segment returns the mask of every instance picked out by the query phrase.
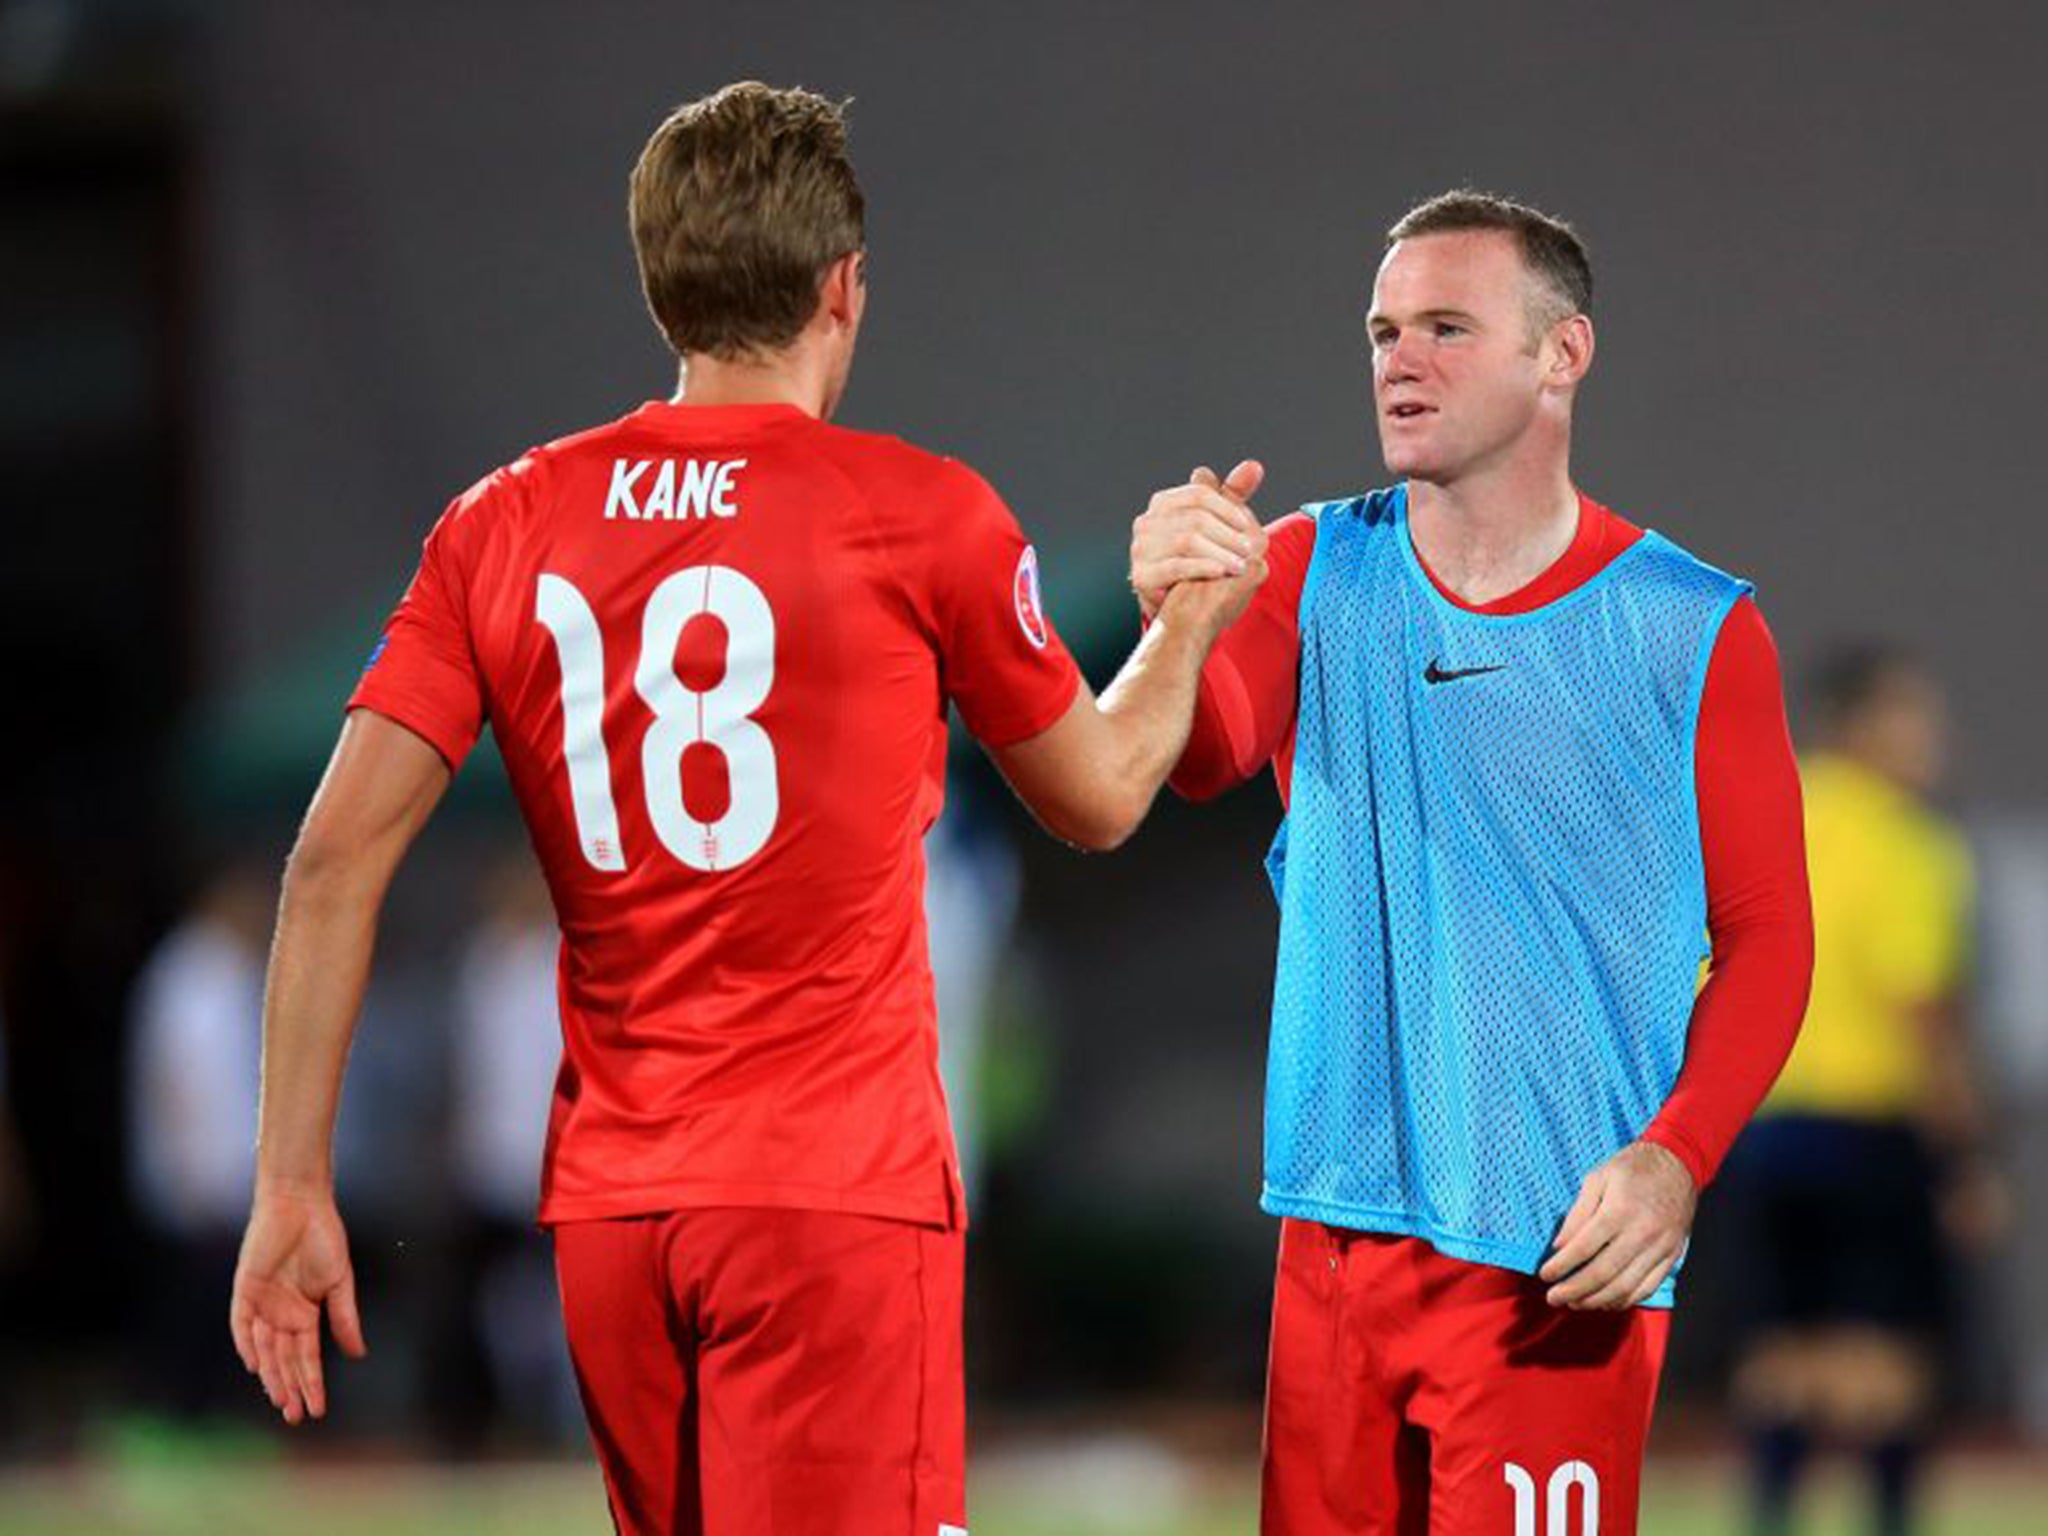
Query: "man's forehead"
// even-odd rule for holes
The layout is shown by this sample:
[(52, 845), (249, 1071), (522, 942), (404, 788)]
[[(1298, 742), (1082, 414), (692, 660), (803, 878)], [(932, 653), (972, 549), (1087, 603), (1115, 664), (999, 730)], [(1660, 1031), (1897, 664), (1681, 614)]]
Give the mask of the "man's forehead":
[(1510, 231), (1481, 229), (1429, 233), (1400, 240), (1388, 250), (1376, 274), (1373, 295), (1373, 311), (1458, 309), (1473, 312), (1492, 305), (1521, 303), (1527, 277), (1516, 241)]

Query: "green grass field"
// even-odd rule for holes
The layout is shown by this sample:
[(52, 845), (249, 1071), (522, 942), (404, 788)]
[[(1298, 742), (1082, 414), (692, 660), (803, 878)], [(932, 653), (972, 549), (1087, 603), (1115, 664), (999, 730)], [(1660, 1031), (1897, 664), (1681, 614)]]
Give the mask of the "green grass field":
[[(0, 1474), (0, 1530), (11, 1536), (276, 1536), (583, 1536), (609, 1532), (595, 1469), (572, 1463), (458, 1469), (382, 1462), (312, 1467), (260, 1463), (200, 1466), (95, 1464)], [(1049, 1450), (1018, 1461), (994, 1456), (976, 1470), (972, 1526), (977, 1536), (1247, 1536), (1255, 1530), (1255, 1496), (1250, 1469), (1193, 1472), (1156, 1457), (1114, 1470), (1086, 1451), (1071, 1459)], [(2010, 1458), (1951, 1460), (1936, 1482), (1925, 1536), (2039, 1536), (2048, 1529), (2048, 1469)], [(1741, 1536), (1731, 1466), (1708, 1460), (1653, 1465), (1641, 1530), (1649, 1536)], [(1816, 1488), (1808, 1536), (1849, 1536), (1862, 1530), (1850, 1488), (1831, 1478)]]

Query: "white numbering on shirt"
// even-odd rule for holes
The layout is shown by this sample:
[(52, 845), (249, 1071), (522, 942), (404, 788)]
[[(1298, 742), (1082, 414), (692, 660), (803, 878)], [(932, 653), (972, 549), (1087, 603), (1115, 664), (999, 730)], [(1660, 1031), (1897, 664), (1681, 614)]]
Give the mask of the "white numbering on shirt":
[(1599, 1536), (1599, 1481), (1594, 1469), (1584, 1462), (1575, 1460), (1562, 1463), (1552, 1473), (1547, 1483), (1545, 1519), (1539, 1529), (1538, 1493), (1535, 1479), (1524, 1467), (1510, 1461), (1503, 1466), (1504, 1478), (1513, 1491), (1515, 1506), (1515, 1536), (1574, 1536), (1569, 1520), (1570, 1494), (1575, 1487), (1583, 1491), (1577, 1536)]
[[(655, 588), (644, 610), (634, 686), (655, 717), (642, 743), (642, 775), (650, 820), (663, 846), (692, 869), (731, 870), (757, 854), (770, 838), (780, 810), (776, 760), (771, 738), (751, 716), (766, 701), (774, 676), (775, 620), (759, 586), (728, 566), (698, 566), (670, 575)], [(626, 869), (603, 727), (605, 676), (602, 633), (587, 600), (569, 579), (543, 572), (538, 581), (536, 616), (554, 640), (561, 671), (564, 744), (572, 808), (584, 857), (594, 868), (612, 872)], [(675, 649), (686, 623), (701, 614), (718, 618), (728, 634), (724, 676), (710, 689), (693, 690), (675, 674)], [(730, 800), (723, 815), (708, 824), (691, 817), (681, 788), (684, 750), (700, 743), (719, 749), (726, 761)]]

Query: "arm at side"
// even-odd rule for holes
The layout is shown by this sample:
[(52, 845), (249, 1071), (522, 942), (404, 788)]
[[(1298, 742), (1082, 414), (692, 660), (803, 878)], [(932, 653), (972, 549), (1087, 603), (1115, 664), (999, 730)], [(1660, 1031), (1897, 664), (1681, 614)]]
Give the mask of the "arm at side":
[(1730, 612), (1709, 663), (1696, 750), (1696, 773), (1712, 947), (1711, 974), (1695, 1005), (1683, 1067), (1671, 1095), (1644, 1136), (1677, 1155), (1699, 1188), (1709, 1182), (1788, 1057), (1805, 1011), (1813, 963), (1812, 913), (1806, 874), (1800, 786), (1786, 721), (1777, 651), (1760, 613), (1747, 597)]
[(331, 1188), (333, 1134), (347, 1054), (366, 985), (379, 912), (391, 877), (447, 787), (451, 771), (437, 750), (409, 729), (367, 709), (351, 711), (287, 865), (266, 986), (257, 1173), (258, 1190), (315, 1191)]

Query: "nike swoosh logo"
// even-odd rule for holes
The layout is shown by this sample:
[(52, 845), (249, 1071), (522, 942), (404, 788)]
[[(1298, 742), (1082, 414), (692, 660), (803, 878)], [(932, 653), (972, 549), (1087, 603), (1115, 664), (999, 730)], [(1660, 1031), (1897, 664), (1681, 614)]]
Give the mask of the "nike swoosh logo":
[(1455, 669), (1444, 669), (1439, 661), (1433, 658), (1423, 674), (1425, 683), (1433, 685), (1473, 676), (1500, 671), (1506, 669), (1506, 664), (1501, 664)]

